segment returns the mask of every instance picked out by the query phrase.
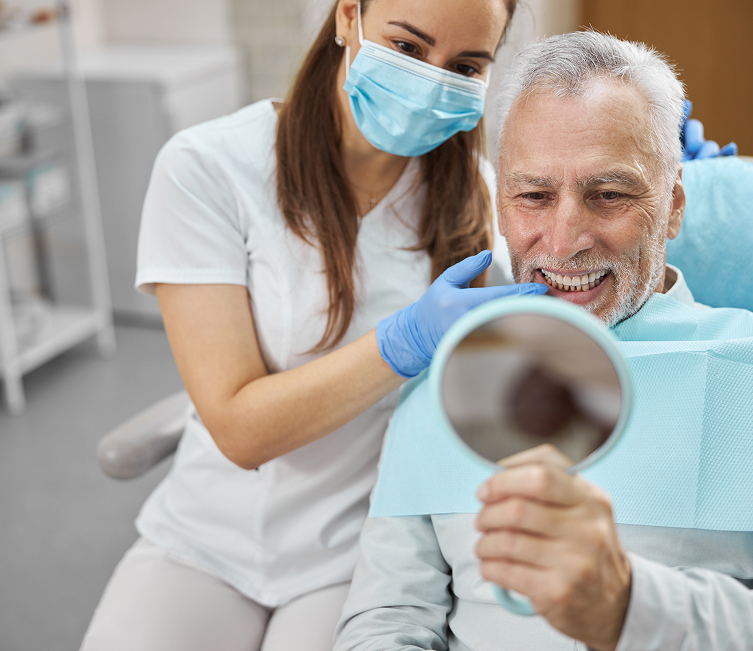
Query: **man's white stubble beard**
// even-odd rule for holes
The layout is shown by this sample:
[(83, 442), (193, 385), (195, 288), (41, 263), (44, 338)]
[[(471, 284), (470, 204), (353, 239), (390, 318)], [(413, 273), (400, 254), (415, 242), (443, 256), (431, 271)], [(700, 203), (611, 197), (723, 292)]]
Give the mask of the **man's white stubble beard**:
[[(607, 327), (612, 327), (635, 314), (658, 288), (664, 273), (665, 261), (665, 239), (655, 236), (641, 248), (635, 258), (615, 259), (599, 254), (580, 254), (565, 263), (547, 254), (520, 261), (512, 260), (514, 276), (517, 282), (531, 282), (537, 269), (547, 268), (556, 269), (561, 272), (589, 269), (605, 269), (612, 274), (614, 284), (609, 296), (600, 296), (597, 300), (582, 307), (594, 314), (602, 310), (605, 302), (612, 299), (613, 303), (606, 311), (598, 315)], [(641, 283), (640, 258), (654, 259), (647, 279)]]

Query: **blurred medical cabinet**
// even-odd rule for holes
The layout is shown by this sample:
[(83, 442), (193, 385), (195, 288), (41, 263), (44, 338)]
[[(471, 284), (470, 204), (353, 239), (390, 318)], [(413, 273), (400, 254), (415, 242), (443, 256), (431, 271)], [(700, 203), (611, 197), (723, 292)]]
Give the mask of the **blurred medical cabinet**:
[[(81, 55), (79, 63), (86, 82), (112, 301), (116, 319), (147, 322), (160, 320), (157, 302), (134, 291), (137, 241), (141, 210), (154, 160), (162, 145), (176, 132), (189, 126), (238, 110), (243, 100), (243, 80), (239, 55), (234, 47), (205, 45), (125, 45), (118, 44), (95, 49)], [(49, 63), (24, 71), (11, 81), (12, 87), (22, 98), (52, 106), (64, 105), (66, 89), (62, 66), (58, 63)], [(69, 285), (58, 288), (64, 293), (76, 293), (76, 282), (71, 278)], [(65, 269), (60, 269), (56, 282), (63, 285), (67, 283)], [(73, 157), (73, 144), (57, 143)]]

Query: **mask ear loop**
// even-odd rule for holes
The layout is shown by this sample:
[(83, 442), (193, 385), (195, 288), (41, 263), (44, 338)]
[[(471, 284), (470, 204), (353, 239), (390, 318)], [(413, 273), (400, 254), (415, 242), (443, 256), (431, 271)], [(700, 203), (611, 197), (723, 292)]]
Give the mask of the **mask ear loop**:
[(364, 40), (363, 34), (361, 14), (361, 0), (358, 0), (357, 11), (357, 22), (358, 28), (359, 44), (362, 45)]
[(488, 89), (490, 85), (492, 67), (493, 66), (489, 65), (486, 72), (486, 76), (484, 80), (484, 85), (485, 89)]
[[(363, 32), (361, 18), (361, 2), (362, 1), (358, 0), (357, 9), (357, 20), (359, 43), (361, 45), (363, 45), (364, 38), (363, 37)], [(346, 45), (345, 49), (346, 67), (346, 80), (348, 76), (350, 68), (350, 46)]]

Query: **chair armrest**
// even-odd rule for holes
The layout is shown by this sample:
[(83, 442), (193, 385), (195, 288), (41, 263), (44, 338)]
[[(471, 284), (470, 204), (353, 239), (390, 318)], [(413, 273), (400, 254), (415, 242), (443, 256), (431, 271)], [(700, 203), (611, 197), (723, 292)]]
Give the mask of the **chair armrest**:
[(190, 400), (186, 391), (180, 391), (154, 404), (103, 437), (99, 444), (97, 453), (99, 465), (106, 474), (117, 479), (131, 479), (141, 475), (175, 451), (186, 424)]

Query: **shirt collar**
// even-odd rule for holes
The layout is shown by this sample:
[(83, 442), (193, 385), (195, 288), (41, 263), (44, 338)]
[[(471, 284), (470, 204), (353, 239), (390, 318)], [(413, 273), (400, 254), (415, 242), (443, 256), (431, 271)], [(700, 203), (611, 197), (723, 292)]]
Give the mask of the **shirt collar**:
[(674, 284), (665, 294), (691, 307), (695, 307), (696, 303), (691, 291), (686, 282), (683, 274), (681, 270), (675, 266), (668, 264), (666, 266), (671, 269), (677, 274), (677, 278)]

